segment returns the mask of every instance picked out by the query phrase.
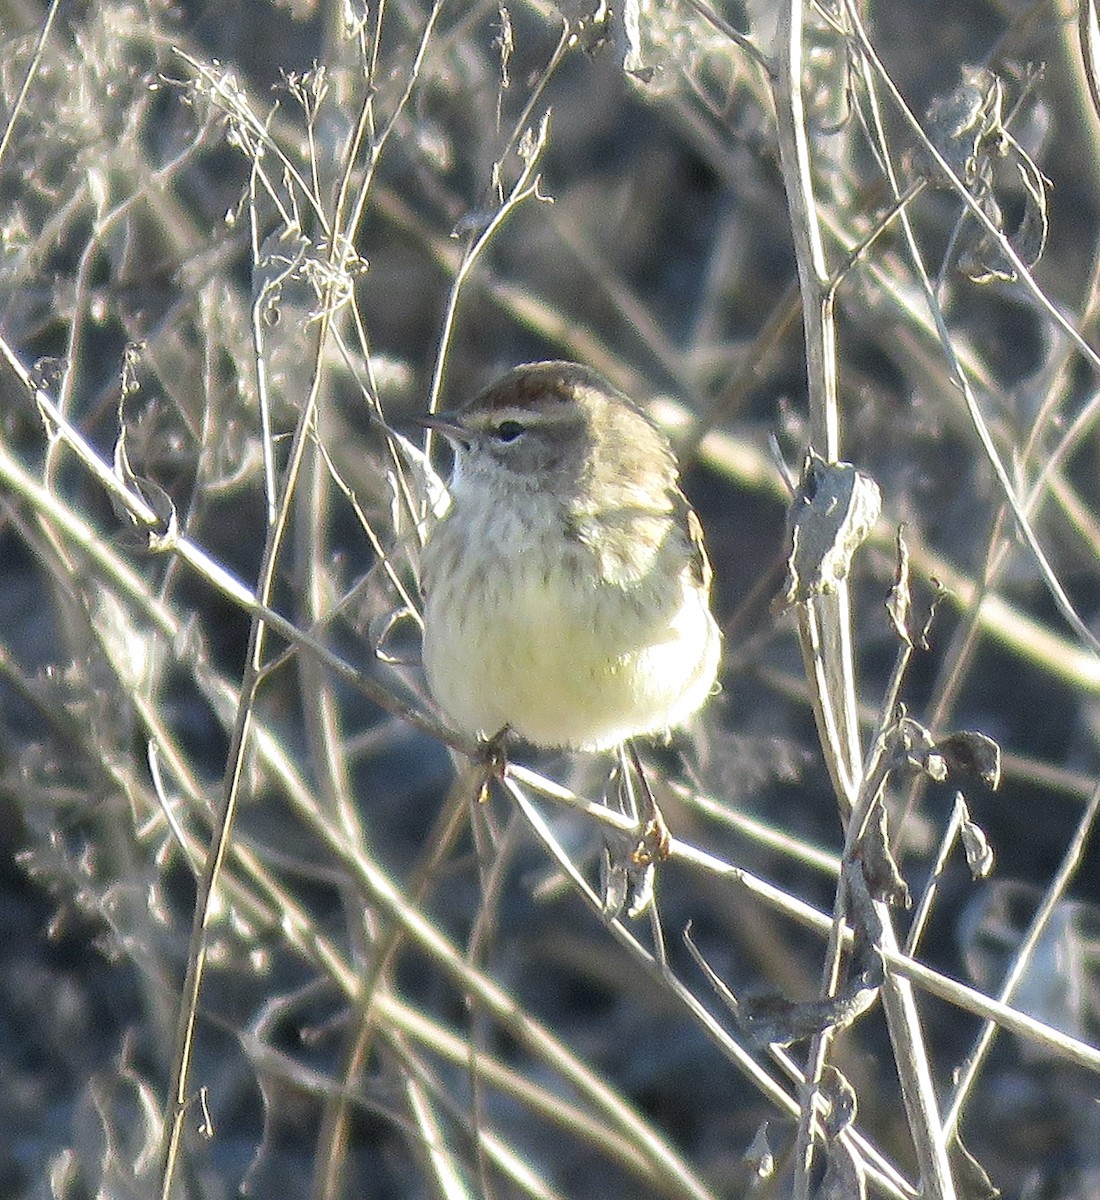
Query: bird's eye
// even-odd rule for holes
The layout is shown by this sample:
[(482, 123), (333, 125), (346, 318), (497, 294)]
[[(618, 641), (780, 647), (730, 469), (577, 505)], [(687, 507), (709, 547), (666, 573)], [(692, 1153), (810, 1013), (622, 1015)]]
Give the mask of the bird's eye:
[(511, 420), (505, 420), (496, 428), (494, 436), (500, 442), (506, 443), (514, 441), (526, 431), (526, 426), (519, 421)]

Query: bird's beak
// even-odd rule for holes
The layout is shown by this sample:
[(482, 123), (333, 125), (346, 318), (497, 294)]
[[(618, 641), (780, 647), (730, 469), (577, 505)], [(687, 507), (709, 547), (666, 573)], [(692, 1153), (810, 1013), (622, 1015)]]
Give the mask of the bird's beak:
[(464, 424), (460, 414), (453, 412), (440, 412), (432, 414), (424, 414), (409, 419), (414, 423), (419, 426), (439, 433), (454, 445), (467, 447), (471, 444), (472, 436), (468, 429)]

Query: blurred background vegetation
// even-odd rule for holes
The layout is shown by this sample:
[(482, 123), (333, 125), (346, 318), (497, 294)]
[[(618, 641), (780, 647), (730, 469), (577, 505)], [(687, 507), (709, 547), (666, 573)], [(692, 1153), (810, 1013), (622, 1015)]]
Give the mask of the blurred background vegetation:
[[(0, 1128), (0, 1195), (66, 1198), (160, 1195), (174, 1116), (181, 1116), (173, 1196), (594, 1197), (842, 1195), (912, 1195), (920, 1180), (890, 1036), (877, 1006), (835, 1039), (829, 1055), (859, 1102), (800, 1179), (792, 1163), (798, 1094), (781, 1056), (752, 1041), (697, 960), (704, 959), (736, 997), (810, 1001), (820, 990), (826, 943), (771, 898), (747, 895), (721, 868), (734, 863), (829, 915), (844, 838), (792, 614), (780, 610), (789, 471), (819, 442), (797, 280), (808, 229), (820, 236), (836, 318), (839, 454), (878, 482), (884, 515), (853, 566), (849, 624), (863, 737), (898, 727), (890, 682), (900, 643), (884, 609), (904, 524), (916, 608), (946, 590), (897, 696), (934, 740), (952, 729), (980, 730), (1003, 749), (1002, 785), (893, 772), (886, 798), (894, 853), (913, 895), (930, 897), (916, 955), (942, 975), (1008, 1000), (1042, 1025), (995, 1037), (954, 1091), (983, 1027), (962, 996), (917, 994), (930, 1078), (968, 1148), (1005, 1196), (1080, 1200), (1100, 1194), (1100, 1114), (1095, 1073), (1042, 1026), (1097, 1043), (1097, 851), (1091, 843), (1100, 725), (1097, 305), (1100, 301), (1100, 170), (1091, 6), (999, 0), (793, 3), (803, 63), (793, 68), (778, 9), (757, 0), (626, 4), (299, 0), (0, 2)], [(398, 439), (431, 401), (451, 406), (515, 363), (552, 356), (588, 362), (668, 422), (708, 536), (726, 642), (722, 692), (677, 746), (645, 752), (676, 846), (647, 917), (615, 920), (599, 911), (600, 822), (548, 793), (552, 781), (599, 800), (607, 765), (517, 752), (531, 771), (475, 805), (476, 775), (445, 743), (416, 667), (416, 525), (432, 475)], [(979, 881), (955, 844), (958, 788), (996, 857)], [(791, 146), (805, 137), (812, 212), (792, 196)], [(988, 1194), (953, 1150), (958, 1195)], [(188, 995), (198, 999), (189, 1057), (179, 1048)], [(203, 892), (217, 845), (226, 847), (213, 898)], [(790, 106), (792, 68), (805, 109)]]

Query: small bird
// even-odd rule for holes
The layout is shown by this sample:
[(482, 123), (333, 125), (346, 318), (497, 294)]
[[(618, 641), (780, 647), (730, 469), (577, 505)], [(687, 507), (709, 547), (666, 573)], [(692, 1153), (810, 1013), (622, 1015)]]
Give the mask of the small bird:
[(593, 371), (576, 363), (552, 361), (523, 365), (512, 370), (456, 413), (423, 418), (454, 447), (450, 508), (430, 532), (422, 554), (422, 585), (425, 597), (423, 659), (430, 690), (445, 715), (465, 735), (487, 740), (507, 729), (536, 746), (591, 751), (610, 750), (639, 735), (663, 735), (698, 711), (714, 688), (720, 653), (720, 632), (710, 610), (711, 571), (698, 519), (679, 488), (677, 463), (667, 440), (628, 398)]

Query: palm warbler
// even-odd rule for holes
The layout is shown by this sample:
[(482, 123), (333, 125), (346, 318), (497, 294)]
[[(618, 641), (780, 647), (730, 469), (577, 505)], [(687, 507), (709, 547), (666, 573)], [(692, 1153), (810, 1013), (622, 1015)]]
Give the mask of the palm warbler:
[(666, 439), (628, 399), (590, 369), (564, 361), (518, 366), (456, 413), (425, 418), (455, 449), (450, 509), (430, 533), (422, 558), (425, 669), (432, 694), (455, 728), (482, 739), (509, 729), (534, 745), (594, 751), (609, 749), (637, 735), (666, 733), (697, 711), (715, 686), (721, 638), (709, 606), (711, 573), (698, 520), (679, 488), (677, 463)]

